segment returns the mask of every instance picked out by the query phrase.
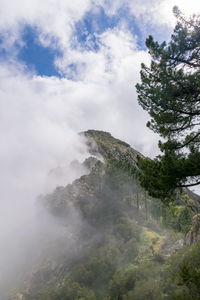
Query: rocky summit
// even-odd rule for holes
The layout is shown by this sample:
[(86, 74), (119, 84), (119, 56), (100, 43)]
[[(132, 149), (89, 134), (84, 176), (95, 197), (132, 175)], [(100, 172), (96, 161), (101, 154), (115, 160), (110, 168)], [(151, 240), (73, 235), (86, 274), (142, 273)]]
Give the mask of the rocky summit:
[(128, 144), (120, 140), (113, 137), (110, 133), (102, 131), (93, 130), (89, 130), (81, 134), (87, 137), (87, 144), (89, 148), (90, 153), (94, 155), (99, 155), (100, 153), (105, 160), (112, 159), (118, 160), (129, 164), (136, 167), (137, 163), (137, 156), (139, 156), (143, 157), (142, 154), (135, 150)]

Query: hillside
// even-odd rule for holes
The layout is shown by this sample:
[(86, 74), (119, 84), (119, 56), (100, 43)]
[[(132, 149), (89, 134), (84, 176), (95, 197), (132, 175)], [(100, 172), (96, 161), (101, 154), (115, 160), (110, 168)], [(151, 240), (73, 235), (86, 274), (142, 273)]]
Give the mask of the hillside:
[[(141, 188), (138, 181), (137, 156), (142, 154), (133, 149), (126, 143), (114, 138), (108, 133), (100, 131), (90, 130), (80, 134), (85, 135), (91, 156), (82, 163), (87, 170), (87, 175), (82, 176), (69, 185), (58, 187), (50, 194), (40, 196), (37, 201), (39, 219), (44, 220), (44, 229), (41, 225), (42, 245), (39, 249), (38, 262), (27, 274), (23, 274), (22, 278), (16, 289), (11, 290), (7, 299), (36, 300), (127, 300), (135, 299), (139, 300), (180, 299), (197, 299), (196, 281), (192, 286), (196, 298), (191, 298), (191, 286), (182, 280), (181, 274), (182, 266), (193, 257), (196, 262), (199, 258), (198, 245), (183, 247), (185, 234), (190, 230), (193, 214), (191, 207), (194, 201), (187, 196), (182, 195), (181, 201), (175, 202), (168, 207), (164, 206), (159, 199), (153, 199)], [(173, 272), (180, 280), (174, 281)], [(54, 235), (48, 234), (47, 226)], [(184, 296), (180, 288), (181, 284), (183, 286)], [(187, 270), (193, 270), (191, 265)]]

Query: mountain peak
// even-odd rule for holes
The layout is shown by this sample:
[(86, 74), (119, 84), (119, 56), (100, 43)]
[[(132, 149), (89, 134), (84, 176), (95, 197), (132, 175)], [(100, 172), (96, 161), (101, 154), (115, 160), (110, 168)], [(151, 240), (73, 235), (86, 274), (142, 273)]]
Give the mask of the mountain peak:
[(131, 147), (128, 143), (125, 142), (115, 138), (109, 133), (104, 131), (94, 130), (89, 130), (81, 133), (87, 138), (87, 144), (89, 151), (92, 155), (96, 155), (100, 154), (105, 160), (119, 160), (127, 163), (133, 166), (136, 166), (137, 162), (137, 156), (141, 156), (143, 155)]

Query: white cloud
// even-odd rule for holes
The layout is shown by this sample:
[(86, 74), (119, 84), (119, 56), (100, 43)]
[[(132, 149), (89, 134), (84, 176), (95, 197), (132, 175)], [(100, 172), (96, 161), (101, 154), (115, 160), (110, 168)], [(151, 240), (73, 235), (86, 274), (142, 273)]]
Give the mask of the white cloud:
[[(77, 177), (69, 165), (74, 160), (82, 161), (89, 155), (84, 143), (70, 124), (70, 118), (75, 118), (79, 113), (75, 111), (76, 107), (69, 105), (65, 90), (65, 84), (68, 89), (73, 88), (73, 82), (66, 84), (67, 80), (61, 80), (54, 78), (49, 78), (33, 77), (24, 73), (23, 68), (19, 68), (18, 64), (1, 64), (0, 69), (0, 134), (1, 138), (0, 157), (0, 162), (1, 166), (0, 173), (1, 196), (0, 203), (0, 225), (2, 229), (0, 240), (0, 266), (3, 275), (0, 279), (0, 292), (2, 296), (2, 289), (5, 284), (6, 276), (11, 280), (10, 274), (16, 275), (14, 272), (20, 263), (24, 263), (23, 258), (25, 251), (34, 242), (30, 239), (34, 237), (34, 230), (36, 220), (34, 215), (35, 211), (34, 207), (36, 198), (40, 193), (44, 193), (53, 189), (56, 185), (61, 183), (65, 185)], [(69, 172), (64, 172), (64, 178), (57, 178), (49, 181), (48, 174), (50, 170), (59, 166), (63, 167)]]
[(119, 8), (126, 6), (130, 8), (133, 15), (140, 19), (140, 16), (143, 20), (143, 24), (153, 23), (157, 25), (160, 24), (166, 24), (170, 26), (174, 26), (174, 20), (175, 20), (173, 15), (172, 10), (175, 5), (179, 7), (184, 14), (189, 15), (200, 12), (200, 2), (197, 0), (193, 0), (189, 1), (185, 0), (143, 0), (142, 2), (139, 0), (114, 0), (116, 1), (108, 0), (99, 0), (99, 3), (105, 7), (106, 11), (110, 14), (115, 14)]
[(50, 42), (53, 47), (53, 41), (55, 38), (61, 48), (61, 49), (70, 42), (71, 33), (75, 22), (82, 18), (85, 13), (90, 7), (90, 0), (76, 0), (72, 1), (58, 0), (43, 0), (45, 1), (33, 0), (29, 1), (23, 0), (1, 0), (0, 25), (0, 30), (2, 34), (10, 33), (7, 36), (7, 48), (16, 40), (19, 42), (24, 25), (29, 25), (37, 28), (40, 40), (46, 47)]

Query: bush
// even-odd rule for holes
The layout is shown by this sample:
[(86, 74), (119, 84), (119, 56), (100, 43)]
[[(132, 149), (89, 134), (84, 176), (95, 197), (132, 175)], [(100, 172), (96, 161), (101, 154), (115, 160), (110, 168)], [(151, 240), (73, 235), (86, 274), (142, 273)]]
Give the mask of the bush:
[(122, 262), (124, 263), (128, 263), (133, 262), (138, 253), (139, 249), (139, 245), (135, 238), (131, 238), (124, 246), (125, 249), (123, 253), (123, 257)]
[(127, 217), (120, 217), (114, 229), (114, 233), (118, 238), (122, 239), (126, 242), (130, 240), (132, 238), (136, 238), (134, 239), (139, 240), (140, 231), (141, 231), (137, 224), (133, 221), (132, 221)]
[(99, 248), (93, 256), (89, 258), (87, 262), (83, 264), (79, 264), (79, 265), (75, 267), (73, 274), (73, 278), (78, 282), (87, 286), (88, 287), (92, 287), (95, 283), (95, 285), (105, 283), (110, 279), (116, 270), (117, 266), (118, 268), (118, 263), (120, 255), (119, 249), (113, 246), (105, 246), (100, 248)]
[(122, 300), (124, 295), (125, 295), (131, 290), (134, 288), (135, 281), (134, 270), (129, 270), (131, 271), (125, 272), (125, 273), (121, 271), (117, 271), (110, 282), (109, 286), (109, 290), (110, 300)]
[(152, 278), (148, 278), (148, 280), (146, 280), (142, 279), (136, 282), (135, 285), (134, 290), (130, 292), (122, 298), (124, 299), (122, 300), (134, 300), (132, 299), (139, 300), (157, 300), (161, 299), (161, 290), (160, 290), (158, 282), (154, 279)]

